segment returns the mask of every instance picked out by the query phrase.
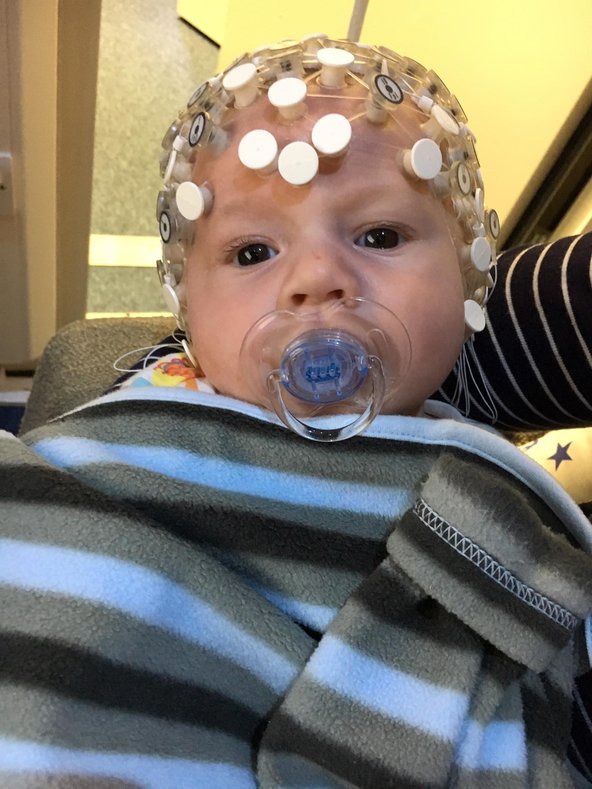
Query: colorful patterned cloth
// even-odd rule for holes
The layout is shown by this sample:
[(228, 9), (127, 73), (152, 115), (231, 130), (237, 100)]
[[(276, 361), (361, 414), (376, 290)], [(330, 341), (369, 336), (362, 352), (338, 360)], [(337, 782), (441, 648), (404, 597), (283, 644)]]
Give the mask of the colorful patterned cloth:
[(196, 391), (215, 392), (212, 387), (205, 379), (197, 376), (195, 368), (185, 354), (181, 352), (175, 352), (166, 355), (136, 372), (130, 377), (123, 381), (120, 388), (124, 388), (144, 386), (171, 387), (178, 387), (190, 389)]

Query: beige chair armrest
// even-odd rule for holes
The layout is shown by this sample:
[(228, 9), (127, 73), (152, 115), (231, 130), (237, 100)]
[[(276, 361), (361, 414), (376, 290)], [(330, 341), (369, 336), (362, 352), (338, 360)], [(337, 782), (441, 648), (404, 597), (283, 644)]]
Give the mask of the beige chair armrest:
[[(113, 367), (114, 361), (128, 351), (156, 344), (173, 331), (175, 324), (170, 318), (133, 318), (129, 317), (76, 321), (62, 328), (49, 342), (43, 353), (35, 373), (31, 394), (25, 410), (20, 432), (25, 432), (96, 397), (106, 390), (119, 374)], [(125, 365), (131, 366), (142, 356), (140, 352), (125, 359)]]

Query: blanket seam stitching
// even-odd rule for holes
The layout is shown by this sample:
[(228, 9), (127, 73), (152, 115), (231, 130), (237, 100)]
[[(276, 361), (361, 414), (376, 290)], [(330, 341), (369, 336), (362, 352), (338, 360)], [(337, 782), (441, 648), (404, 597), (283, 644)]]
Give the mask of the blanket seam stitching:
[(421, 498), (415, 502), (413, 511), (422, 523), (460, 555), (480, 570), (490, 579), (527, 605), (551, 620), (569, 632), (575, 629), (579, 620), (568, 610), (523, 582), (476, 543), (446, 521)]

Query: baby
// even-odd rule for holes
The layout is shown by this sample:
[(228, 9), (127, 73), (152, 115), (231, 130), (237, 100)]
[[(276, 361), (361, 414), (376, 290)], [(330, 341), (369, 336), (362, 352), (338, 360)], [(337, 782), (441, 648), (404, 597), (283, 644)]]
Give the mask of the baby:
[(1, 530), (0, 784), (7, 786), (265, 787), (569, 787), (580, 779), (567, 759), (574, 677), (589, 668), (585, 624), (592, 606), (592, 528), (573, 502), (539, 467), (498, 436), (459, 419), (454, 409), (426, 401), (455, 363), (467, 338), (484, 327), (484, 306), (493, 283), (497, 214), (486, 210), (473, 136), (461, 106), (433, 72), (386, 49), (315, 36), (250, 53), (198, 89), (165, 137), (157, 212), (164, 249), (159, 269), (165, 297), (183, 332), (183, 350), (141, 370), (121, 388), (24, 436), (22, 442), (3, 438)]
[(303, 423), (290, 417), (292, 413), (315, 415), (337, 409), (370, 412), (356, 422), (357, 433), (378, 413), (418, 415), (427, 397), (439, 387), (458, 358), (464, 341), (485, 325), (482, 309), (489, 288), (499, 226), (496, 213), (484, 209), (483, 188), (473, 137), (460, 104), (433, 72), (389, 50), (313, 37), (302, 42), (289, 42), (253, 53), (202, 87), (164, 138), (164, 187), (157, 204), (164, 253), (160, 269), (165, 295), (190, 343), (188, 350), (211, 386), (220, 393), (275, 409), (295, 429)]

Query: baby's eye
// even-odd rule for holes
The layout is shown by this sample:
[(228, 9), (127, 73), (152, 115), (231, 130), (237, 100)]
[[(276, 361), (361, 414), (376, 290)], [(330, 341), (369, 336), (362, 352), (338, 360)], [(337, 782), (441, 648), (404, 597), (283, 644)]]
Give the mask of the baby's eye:
[(400, 234), (392, 228), (384, 227), (377, 227), (366, 231), (355, 240), (355, 244), (361, 247), (376, 249), (389, 249), (398, 246), (401, 240)]
[(277, 255), (277, 251), (268, 245), (260, 243), (251, 243), (240, 248), (236, 255), (236, 260), (240, 266), (248, 266), (267, 261)]

